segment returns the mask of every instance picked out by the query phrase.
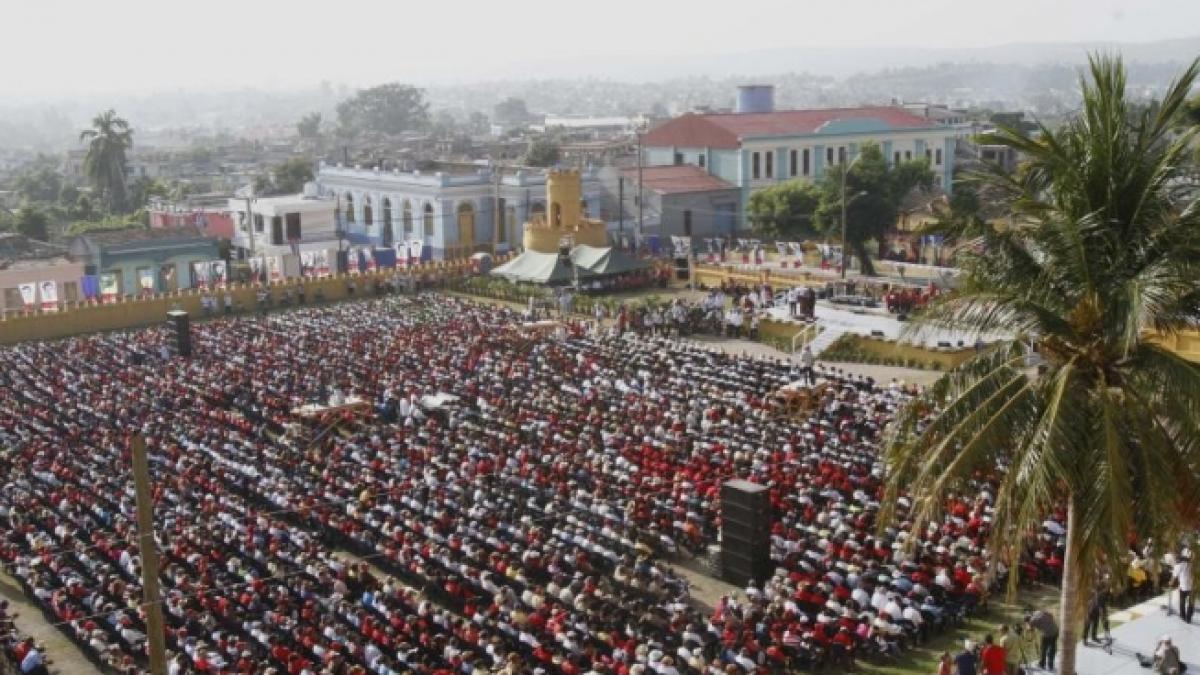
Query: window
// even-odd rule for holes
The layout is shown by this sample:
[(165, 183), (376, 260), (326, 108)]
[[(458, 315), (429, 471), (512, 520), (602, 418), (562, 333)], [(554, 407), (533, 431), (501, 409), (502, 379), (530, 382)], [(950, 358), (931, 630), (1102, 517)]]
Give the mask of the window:
[(272, 219), (271, 228), (271, 244), (277, 246), (284, 244), (283, 235), (283, 218), (275, 215)]
[(371, 198), (368, 196), (364, 198), (363, 213), (363, 223), (365, 227), (370, 228), (373, 224), (373, 211)]
[(826, 149), (826, 164), (832, 166), (834, 161), (834, 150), (831, 146)]
[(406, 235), (413, 233), (413, 215), (411, 201), (405, 200), (402, 206), (402, 217), (403, 231)]
[(845, 164), (847, 155), (845, 146), (839, 146), (838, 151), (838, 164)]
[(798, 150), (792, 149), (789, 154), (789, 177), (793, 177), (797, 176), (798, 168)]
[(423, 228), (425, 236), (434, 236), (434, 210), (432, 204), (426, 203), (423, 208)]
[(352, 194), (348, 193), (345, 196), (345, 223), (354, 223), (355, 219), (354, 202)]
[(911, 161), (912, 157), (912, 151), (905, 151), (905, 160), (907, 161)]
[(286, 236), (289, 241), (298, 241), (302, 238), (301, 223), (301, 214), (297, 213), (288, 213), (285, 217), (285, 224)]
[(894, 159), (893, 163), (898, 165), (901, 161), (901, 152), (899, 151), (895, 151), (894, 154)]
[(775, 152), (767, 152), (765, 156), (765, 176), (769, 179), (774, 177), (774, 160)]
[(698, 155), (698, 166), (702, 168), (706, 166), (706, 156), (702, 153)]
[(757, 180), (761, 178), (760, 163), (760, 153), (755, 151), (752, 155), (752, 179)]
[(254, 227), (255, 233), (264, 233), (264, 223), (265, 221), (263, 215), (256, 213), (254, 216)]
[(692, 236), (692, 210), (684, 210), (683, 215), (684, 236)]
[(803, 149), (802, 164), (803, 175), (806, 176), (810, 175), (810, 149)]
[(935, 161), (934, 159), (936, 165), (941, 165), (943, 161), (943, 149), (939, 148), (935, 150)]
[(674, 155), (674, 165), (680, 165), (684, 163), (684, 155), (677, 151)]
[(925, 152), (925, 158), (927, 161), (932, 159), (932, 153), (930, 149), (926, 147)]
[(248, 227), (247, 212), (242, 211), (238, 211), (238, 229), (244, 232), (248, 232)]

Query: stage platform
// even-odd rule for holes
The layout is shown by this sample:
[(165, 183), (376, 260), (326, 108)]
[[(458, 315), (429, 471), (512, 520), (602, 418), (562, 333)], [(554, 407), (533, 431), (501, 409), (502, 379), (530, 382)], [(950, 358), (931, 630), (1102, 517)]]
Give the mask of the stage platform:
[[(1116, 613), (1112, 617), (1114, 621), (1127, 621), (1111, 630), (1113, 641), (1110, 655), (1105, 648), (1094, 646), (1079, 646), (1077, 660), (1077, 675), (1147, 675), (1154, 672), (1140, 666), (1135, 654), (1151, 657), (1159, 639), (1164, 636), (1170, 636), (1174, 645), (1179, 648), (1182, 661), (1187, 664), (1187, 673), (1200, 673), (1200, 627), (1193, 618), (1193, 625), (1185, 624), (1179, 617), (1177, 612), (1169, 616), (1166, 610), (1167, 596), (1163, 595), (1131, 609)], [(1172, 609), (1178, 609), (1178, 595), (1172, 594)], [(1030, 672), (1040, 672), (1034, 669)]]

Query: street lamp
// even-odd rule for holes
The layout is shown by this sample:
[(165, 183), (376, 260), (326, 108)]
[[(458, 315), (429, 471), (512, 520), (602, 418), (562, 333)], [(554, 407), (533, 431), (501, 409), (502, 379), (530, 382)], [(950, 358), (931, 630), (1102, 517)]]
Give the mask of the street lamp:
[[(845, 166), (841, 174), (841, 220), (842, 238), (841, 273), (841, 279), (845, 281), (847, 269), (847, 211), (846, 182), (847, 176), (850, 171), (861, 159), (863, 155), (860, 151), (854, 158), (849, 165)], [(864, 190), (854, 196), (856, 197), (866, 194)]]

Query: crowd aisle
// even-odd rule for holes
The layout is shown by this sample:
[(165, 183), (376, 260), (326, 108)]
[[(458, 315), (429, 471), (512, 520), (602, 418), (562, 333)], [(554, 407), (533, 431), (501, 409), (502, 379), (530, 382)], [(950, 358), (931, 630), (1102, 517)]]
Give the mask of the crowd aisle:
[[(434, 293), (200, 323), (193, 327), (194, 358), (169, 358), (165, 328), (25, 345), (0, 350), (0, 470), (8, 477), (0, 497), (0, 558), (54, 622), (105, 668), (124, 673), (144, 672), (146, 642), (128, 445), (134, 433), (144, 434), (150, 452), (172, 673), (615, 673), (620, 675), (771, 672), (899, 652), (958, 621), (986, 598), (985, 550), (996, 476), (984, 473), (949, 502), (942, 522), (877, 525), (882, 474), (876, 446), (880, 431), (909, 393), (904, 386), (820, 371), (817, 380), (832, 384), (811, 419), (779, 420), (768, 404), (772, 391), (801, 377), (797, 364), (714, 353), (663, 338), (571, 329), (533, 340), (512, 329), (519, 315)], [(688, 584), (663, 561), (712, 546), (720, 529), (719, 485), (734, 476), (770, 486), (776, 573), (701, 614), (689, 600)], [(292, 414), (299, 405), (359, 395), (375, 405), (369, 419), (347, 417), (339, 431), (310, 442), (320, 425)], [(1025, 552), (1018, 574), (1053, 581), (1061, 565), (1061, 520), (1052, 519)], [(459, 399), (439, 412), (421, 407), (422, 396), (450, 393)]]

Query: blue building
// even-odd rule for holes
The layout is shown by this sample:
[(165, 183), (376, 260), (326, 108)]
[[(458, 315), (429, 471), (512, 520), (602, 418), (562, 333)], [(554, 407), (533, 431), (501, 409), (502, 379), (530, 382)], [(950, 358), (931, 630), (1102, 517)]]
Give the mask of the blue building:
[(711, 114), (684, 114), (651, 130), (643, 137), (643, 161), (646, 166), (694, 165), (740, 189), (740, 211), (743, 215), (750, 196), (755, 191), (788, 180), (820, 180), (829, 168), (854, 161), (863, 143), (877, 142), (889, 164), (925, 157), (945, 192), (951, 192), (956, 141), (962, 130), (915, 114), (902, 108), (889, 106), (775, 111), (769, 87), (757, 86), (741, 93), (738, 112)]
[[(418, 239), (425, 245), (426, 257), (439, 260), (465, 257), (477, 251), (503, 252), (521, 247), (524, 223), (535, 215), (546, 211), (546, 173), (533, 170), (499, 171), (489, 168), (468, 167), (432, 172), (388, 170), (372, 168), (333, 166), (322, 163), (316, 176), (320, 197), (335, 201), (339, 228), (350, 236), (382, 246)], [(588, 217), (598, 217), (603, 188), (593, 172), (585, 170), (582, 174), (583, 209)]]
[[(219, 260), (220, 254), (217, 240), (206, 237), (197, 226), (152, 228), (132, 228), (121, 230), (88, 232), (74, 237), (68, 247), (71, 257), (84, 263), (84, 276), (114, 275), (117, 280), (118, 294), (128, 296), (141, 295), (144, 291), (165, 292), (193, 287), (192, 264)], [(153, 288), (143, 288), (142, 283), (145, 278), (153, 278)]]

